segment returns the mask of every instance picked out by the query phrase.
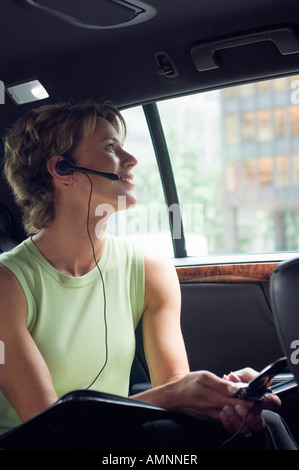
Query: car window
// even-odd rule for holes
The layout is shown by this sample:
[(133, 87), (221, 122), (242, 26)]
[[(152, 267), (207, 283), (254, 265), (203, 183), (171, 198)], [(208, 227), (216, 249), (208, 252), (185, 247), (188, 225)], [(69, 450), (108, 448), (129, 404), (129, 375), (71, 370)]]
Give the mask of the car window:
[[(116, 236), (124, 237), (128, 237), (132, 239), (143, 246), (150, 246), (154, 248), (156, 252), (160, 252), (169, 257), (173, 257), (173, 248), (168, 219), (167, 205), (166, 205), (160, 176), (151, 139), (142, 107), (133, 107), (121, 112), (125, 119), (127, 127), (127, 136), (124, 145), (125, 150), (137, 157), (138, 163), (134, 169), (134, 182), (138, 201), (138, 205), (126, 211), (121, 211), (116, 214), (109, 220), (108, 227), (109, 233)], [(120, 205), (123, 202), (119, 200)]]
[(232, 87), (169, 100), (158, 103), (160, 115), (167, 141), (183, 217), (187, 256), (197, 256), (294, 251), (299, 249), (299, 206), (298, 202), (299, 158), (299, 76), (293, 76)]
[[(172, 164), (181, 209), (187, 256), (203, 256), (292, 252), (299, 250), (299, 209), (298, 205), (299, 160), (299, 76), (292, 76), (231, 87), (162, 101), (157, 104)], [(125, 235), (143, 244), (149, 244), (170, 257), (174, 255), (169, 225), (167, 208), (154, 151), (142, 107), (133, 107), (122, 112), (127, 122), (128, 133), (124, 148), (138, 158), (139, 163), (134, 171), (134, 180), (139, 203), (135, 208), (118, 213), (109, 223), (110, 232), (119, 236)], [(174, 237), (181, 236), (175, 230), (178, 225), (174, 224)]]

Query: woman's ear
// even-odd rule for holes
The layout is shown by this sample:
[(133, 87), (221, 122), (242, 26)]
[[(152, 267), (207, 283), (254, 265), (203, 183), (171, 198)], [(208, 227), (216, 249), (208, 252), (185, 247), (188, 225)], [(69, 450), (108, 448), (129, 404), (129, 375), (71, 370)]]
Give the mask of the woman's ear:
[(69, 180), (69, 175), (61, 175), (57, 170), (57, 164), (62, 161), (66, 161), (65, 160), (61, 155), (53, 155), (47, 162), (47, 168), (49, 172), (55, 180), (59, 181), (61, 183), (65, 183)]

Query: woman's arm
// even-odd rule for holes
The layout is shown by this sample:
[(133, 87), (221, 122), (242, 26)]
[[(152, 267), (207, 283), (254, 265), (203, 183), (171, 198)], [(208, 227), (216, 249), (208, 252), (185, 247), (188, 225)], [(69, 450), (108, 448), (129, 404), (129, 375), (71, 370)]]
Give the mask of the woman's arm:
[(0, 365), (0, 389), (17, 412), (23, 422), (28, 420), (55, 402), (57, 398), (48, 369), (37, 347), (28, 331), (26, 324), (27, 314), (27, 302), (23, 291), (19, 283), (13, 274), (4, 266), (0, 264), (0, 296), (1, 300), (0, 313), (0, 339), (3, 341), (5, 349), (5, 363)]
[[(181, 304), (179, 283), (174, 267), (168, 260), (163, 262), (160, 257), (146, 256), (145, 261), (145, 308), (143, 316), (143, 332), (145, 353), (149, 368), (153, 388), (134, 396), (134, 398), (170, 409), (190, 414), (198, 418), (220, 419), (223, 425), (230, 431), (237, 429), (245, 415), (254, 407), (254, 403), (233, 397), (239, 388), (230, 380), (218, 377), (212, 373), (204, 371), (189, 372), (188, 362), (180, 326), (180, 310)], [(263, 423), (261, 416), (261, 406), (248, 414), (247, 424), (251, 430), (261, 430)], [(269, 396), (264, 400), (263, 408), (274, 408), (280, 405), (279, 397)], [(248, 426), (244, 426), (244, 432), (248, 430)]]
[(145, 256), (145, 306), (143, 316), (143, 334), (144, 348), (152, 384), (155, 387), (185, 376), (189, 371), (189, 366), (188, 362), (180, 325), (181, 297), (179, 284), (176, 272), (173, 266), (169, 260), (164, 260), (164, 262), (154, 256)]

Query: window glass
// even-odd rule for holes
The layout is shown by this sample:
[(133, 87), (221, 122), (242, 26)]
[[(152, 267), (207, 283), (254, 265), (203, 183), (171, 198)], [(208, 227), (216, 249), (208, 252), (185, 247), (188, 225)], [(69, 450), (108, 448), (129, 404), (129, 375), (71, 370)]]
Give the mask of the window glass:
[(239, 95), (244, 97), (251, 96), (255, 93), (255, 91), (254, 84), (253, 84), (249, 83), (251, 84), (246, 84), (239, 88)]
[(257, 124), (258, 140), (263, 141), (267, 141), (271, 140), (272, 136), (272, 129), (271, 114), (269, 110), (259, 110), (257, 113), (257, 120), (258, 118)]
[(187, 252), (189, 256), (278, 252), (299, 250), (299, 76), (267, 81), (163, 101), (157, 104), (167, 140), (183, 216)]
[(259, 184), (262, 186), (269, 186), (272, 184), (273, 178), (273, 160), (271, 156), (262, 156), (258, 158), (259, 170)]
[(277, 79), (273, 81), (273, 89), (276, 91), (285, 90), (288, 84), (288, 79), (284, 77)]
[(287, 136), (286, 132), (287, 130), (287, 123), (286, 118), (287, 120), (287, 114), (286, 109), (282, 107), (279, 107), (274, 109), (274, 122), (275, 120), (274, 129), (275, 137), (278, 138), (283, 138)]
[(239, 178), (239, 174), (240, 162), (235, 162), (227, 168), (226, 175), (226, 191), (229, 192), (233, 192), (237, 190), (238, 186)]
[[(134, 169), (134, 179), (135, 189), (138, 200), (138, 204), (134, 207), (126, 211), (121, 210), (109, 219), (107, 230), (112, 235), (134, 239), (134, 241), (144, 246), (152, 246), (156, 252), (158, 251), (169, 257), (173, 257), (173, 248), (168, 219), (168, 214), (159, 172), (146, 121), (142, 107), (136, 107), (121, 112), (126, 122), (127, 130), (127, 137), (124, 145), (124, 149), (136, 157), (139, 162)], [(123, 201), (119, 199), (119, 205), (121, 209)]]
[(290, 128), (292, 137), (293, 136), (298, 136), (299, 134), (299, 106), (291, 106), (289, 110), (290, 114), (291, 127)]
[(245, 141), (252, 141), (256, 138), (255, 125), (255, 113), (251, 112), (243, 112), (241, 116), (242, 135), (242, 139)]
[(256, 88), (258, 93), (265, 93), (269, 92), (269, 81), (262, 81), (256, 84)]
[(231, 145), (240, 143), (239, 142), (239, 118), (237, 114), (231, 114), (225, 117), (225, 127), (226, 125), (225, 132), (224, 132), (227, 144)]
[(288, 167), (289, 161), (288, 155), (277, 155), (276, 160), (276, 186), (279, 187), (286, 187), (290, 186), (289, 175)]
[(244, 172), (243, 178), (244, 188), (251, 189), (249, 188), (254, 188), (256, 187), (257, 167), (257, 160), (253, 158), (248, 158), (243, 161), (243, 174)]
[(294, 186), (299, 186), (299, 153), (295, 153), (293, 154), (292, 155), (292, 168), (291, 172), (292, 178), (292, 182)]

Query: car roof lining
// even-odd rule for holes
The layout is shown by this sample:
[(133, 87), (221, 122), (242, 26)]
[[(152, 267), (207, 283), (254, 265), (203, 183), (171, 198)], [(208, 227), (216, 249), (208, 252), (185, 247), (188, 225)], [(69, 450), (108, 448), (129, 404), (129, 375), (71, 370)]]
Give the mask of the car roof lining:
[[(259, 62), (257, 52), (264, 46), (252, 44), (244, 53), (237, 48), (233, 51), (224, 51), (220, 53), (221, 70), (198, 72), (192, 60), (191, 51), (196, 45), (219, 38), (281, 26), (289, 26), (297, 33), (299, 29), (298, 8), (295, 0), (285, 0), (281, 9), (281, 0), (252, 0), (248, 2), (213, 0), (209, 2), (188, 1), (188, 8), (184, 0), (151, 0), (150, 5), (157, 10), (157, 14), (147, 22), (127, 28), (119, 28), (108, 30), (86, 30), (25, 6), (25, 0), (2, 0), (0, 24), (3, 39), (0, 48), (0, 56), (4, 65), (1, 78), (6, 85), (19, 81), (38, 77), (49, 91), (52, 101), (90, 98), (99, 99), (103, 97), (109, 98), (119, 106), (129, 106), (135, 103), (149, 102), (153, 99), (220, 86), (250, 78), (273, 75), (298, 68), (298, 57), (281, 56), (273, 45), (267, 45), (266, 64)], [(172, 80), (159, 75), (154, 55), (159, 51), (164, 51), (171, 57), (179, 72), (178, 76)], [(107, 6), (107, 0), (102, 0), (103, 8)], [(281, 24), (277, 24), (277, 10)]]
[[(299, 36), (298, 0), (252, 0), (248, 1), (222, 0), (201, 1), (197, 0), (149, 0), (148, 4), (158, 12), (147, 21), (129, 27), (106, 29), (86, 29), (25, 5), (25, 0), (2, 0), (0, 21), (1, 39), (0, 45), (1, 79), (6, 85), (38, 78), (50, 94), (49, 99), (17, 107), (6, 95), (4, 107), (0, 108), (0, 129), (1, 135), (8, 126), (29, 109), (49, 103), (62, 101), (91, 99), (98, 100), (105, 98), (110, 100), (121, 109), (162, 100), (263, 79), (299, 73), (299, 54), (282, 55), (272, 41), (253, 43), (217, 52), (218, 68), (201, 72), (196, 69), (191, 53), (194, 47), (214, 41), (275, 28), (290, 28)], [(172, 79), (162, 74), (156, 59), (157, 52), (166, 53), (178, 71)], [(0, 200), (6, 203), (15, 215), (18, 211), (12, 200), (10, 192), (5, 185), (0, 184)], [(51, 6), (66, 3), (66, 0), (33, 0)], [(100, 8), (111, 7), (109, 0), (96, 0)], [(14, 231), (22, 237), (22, 227), (16, 227)], [(0, 154), (4, 153), (0, 143)], [(14, 220), (21, 220), (17, 214)]]

